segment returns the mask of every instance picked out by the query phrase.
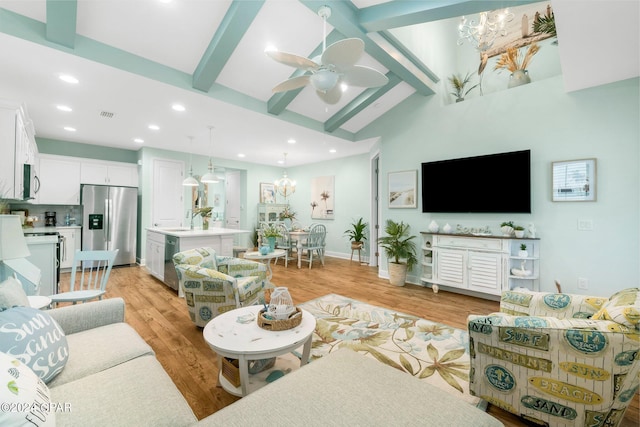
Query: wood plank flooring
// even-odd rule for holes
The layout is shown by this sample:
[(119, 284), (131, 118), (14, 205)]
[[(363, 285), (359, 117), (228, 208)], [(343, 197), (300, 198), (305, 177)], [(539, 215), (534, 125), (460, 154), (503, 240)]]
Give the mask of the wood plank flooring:
[[(106, 297), (122, 297), (126, 303), (126, 320), (156, 352), (156, 356), (200, 420), (239, 399), (217, 386), (218, 367), (215, 353), (208, 347), (202, 336), (202, 329), (197, 327), (190, 321), (184, 300), (178, 298), (177, 293), (148, 274), (145, 267), (114, 267), (109, 283)], [(285, 269), (282, 262), (273, 267), (273, 283), (277, 286), (287, 286), (295, 303), (301, 303), (330, 293), (334, 293), (375, 305), (387, 307), (466, 330), (466, 317), (471, 314), (487, 314), (498, 310), (499, 306), (497, 302), (441, 291), (435, 295), (430, 289), (414, 285), (395, 287), (377, 276), (377, 269), (346, 260), (327, 257), (324, 268), (317, 262), (310, 271), (305, 265), (298, 270), (293, 262)], [(509, 427), (530, 425), (518, 417), (490, 405), (487, 412)], [(622, 426), (635, 427), (639, 425), (639, 401), (637, 393), (625, 416)], [(68, 288), (68, 273), (61, 276), (61, 289)]]

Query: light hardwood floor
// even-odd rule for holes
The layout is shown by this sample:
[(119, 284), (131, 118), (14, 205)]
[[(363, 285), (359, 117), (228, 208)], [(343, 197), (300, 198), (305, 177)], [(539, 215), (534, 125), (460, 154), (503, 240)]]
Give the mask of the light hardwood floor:
[[(144, 267), (121, 267), (113, 269), (109, 283), (106, 297), (122, 297), (126, 303), (126, 319), (155, 351), (158, 359), (175, 383), (199, 419), (203, 418), (238, 399), (217, 386), (218, 367), (215, 354), (204, 341), (201, 330), (190, 321), (184, 300), (178, 298), (177, 293), (149, 275)], [(273, 268), (273, 283), (277, 286), (287, 286), (295, 303), (301, 303), (330, 293), (334, 293), (375, 305), (387, 307), (466, 330), (466, 317), (471, 314), (486, 314), (499, 310), (498, 302), (441, 291), (435, 295), (430, 289), (415, 285), (400, 287), (391, 286), (386, 279), (377, 278), (377, 269), (346, 260), (327, 258), (325, 267), (315, 264), (310, 271), (306, 266), (298, 270), (293, 262), (285, 269), (281, 262)], [(507, 426), (525, 426), (529, 425), (516, 416), (490, 405), (488, 412)], [(637, 393), (621, 425), (628, 427), (637, 427), (639, 423), (639, 401)], [(68, 273), (61, 276), (62, 289), (68, 286)]]

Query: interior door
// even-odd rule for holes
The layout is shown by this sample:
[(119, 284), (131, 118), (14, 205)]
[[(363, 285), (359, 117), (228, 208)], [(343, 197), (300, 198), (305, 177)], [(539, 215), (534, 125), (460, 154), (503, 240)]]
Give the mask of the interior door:
[(225, 228), (238, 229), (240, 228), (240, 217), (241, 213), (240, 206), (240, 171), (231, 171), (226, 173), (226, 197), (225, 220)]
[(171, 227), (182, 226), (183, 216), (183, 201), (184, 187), (181, 185), (184, 178), (184, 162), (164, 159), (153, 159), (152, 186), (152, 200), (151, 225), (155, 227)]

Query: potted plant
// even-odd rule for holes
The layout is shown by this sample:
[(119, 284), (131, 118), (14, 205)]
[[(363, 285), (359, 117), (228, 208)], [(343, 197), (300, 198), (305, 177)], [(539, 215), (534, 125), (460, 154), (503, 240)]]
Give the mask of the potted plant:
[(367, 223), (364, 223), (362, 216), (357, 221), (352, 223), (350, 229), (345, 230), (344, 234), (348, 236), (348, 237), (351, 242), (351, 250), (362, 249), (364, 242), (367, 238), (365, 234)]
[(271, 223), (262, 229), (262, 233), (263, 237), (267, 239), (271, 252), (275, 249), (276, 238), (281, 237), (282, 235), (276, 226)]
[(513, 221), (505, 221), (507, 222), (502, 222), (500, 225), (503, 236), (511, 236), (511, 235), (514, 230), (514, 225)]
[(515, 237), (518, 238), (523, 238), (524, 236), (524, 227), (522, 226), (516, 225), (512, 228), (514, 229)]
[(527, 68), (533, 57), (538, 51), (540, 49), (537, 43), (534, 42), (529, 45), (525, 54), (521, 55), (520, 49), (513, 47), (507, 48), (506, 52), (502, 54), (500, 58), (496, 63), (494, 70), (498, 70), (505, 69), (511, 72), (511, 78), (508, 85), (509, 88), (525, 84), (530, 83), (530, 78), (528, 74)]
[(526, 243), (525, 245), (524, 243), (520, 245), (520, 249), (518, 253), (518, 257), (522, 258), (526, 258), (528, 257), (528, 253)]
[(385, 230), (386, 236), (380, 237), (377, 241), (385, 251), (389, 264), (389, 280), (392, 285), (400, 286), (404, 286), (407, 272), (417, 263), (416, 246), (413, 240), (415, 236), (410, 235), (410, 226), (401, 221), (397, 223), (389, 219), (386, 223)]
[(194, 214), (199, 215), (202, 217), (202, 229), (204, 230), (208, 230), (209, 226), (209, 219), (211, 218), (212, 214), (212, 207), (201, 207), (203, 208), (198, 208), (194, 210)]
[(464, 100), (464, 97), (472, 90), (478, 86), (478, 83), (465, 91), (465, 87), (469, 82), (471, 77), (471, 73), (467, 73), (467, 74), (463, 79), (459, 74), (454, 74), (448, 78), (449, 81), (455, 92), (449, 92), (456, 97), (456, 102), (460, 102)]

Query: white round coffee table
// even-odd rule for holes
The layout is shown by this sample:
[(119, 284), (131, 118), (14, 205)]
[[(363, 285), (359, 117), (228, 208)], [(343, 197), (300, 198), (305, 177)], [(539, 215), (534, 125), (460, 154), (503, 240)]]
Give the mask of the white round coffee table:
[(282, 257), (287, 256), (286, 250), (281, 249), (273, 249), (275, 250), (264, 255), (257, 251), (245, 252), (244, 257), (246, 259), (253, 260), (264, 261), (266, 265), (268, 270), (268, 274), (267, 281), (271, 282), (272, 275), (273, 275), (271, 267), (271, 259), (274, 259)]
[[(266, 384), (265, 378), (270, 371), (296, 367), (291, 363), (291, 359), (299, 360), (295, 356), (278, 358), (274, 367), (270, 370), (250, 377), (248, 371), (248, 361), (263, 359), (286, 355), (303, 345), (303, 350), (299, 362), (299, 366), (306, 364), (310, 353), (313, 333), (316, 325), (316, 318), (306, 310), (302, 310), (302, 319), (301, 324), (292, 329), (280, 331), (270, 331), (260, 328), (257, 323), (257, 313), (264, 307), (257, 305), (235, 309), (215, 317), (204, 328), (203, 335), (206, 342), (218, 356), (220, 369), (219, 380), (222, 387), (228, 392), (237, 396), (245, 396)], [(222, 374), (222, 357), (239, 359), (240, 387), (234, 387)], [(252, 321), (241, 323), (244, 318), (253, 316)]]

